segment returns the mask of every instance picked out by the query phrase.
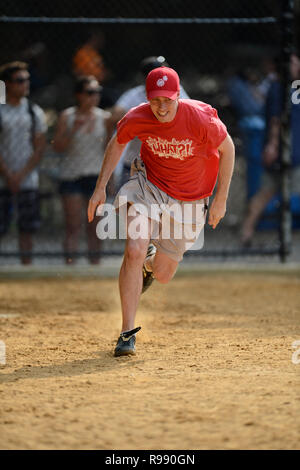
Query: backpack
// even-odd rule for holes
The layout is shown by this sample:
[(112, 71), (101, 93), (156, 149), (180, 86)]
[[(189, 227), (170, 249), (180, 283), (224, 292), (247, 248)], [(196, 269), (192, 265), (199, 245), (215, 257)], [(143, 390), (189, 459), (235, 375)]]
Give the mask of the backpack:
[[(33, 108), (34, 103), (32, 101), (28, 100), (27, 99), (28, 107), (28, 112), (31, 118), (31, 136), (32, 144), (34, 141), (35, 130), (36, 124), (36, 117)], [(0, 106), (0, 133), (2, 130), (2, 125), (1, 108), (1, 104)]]

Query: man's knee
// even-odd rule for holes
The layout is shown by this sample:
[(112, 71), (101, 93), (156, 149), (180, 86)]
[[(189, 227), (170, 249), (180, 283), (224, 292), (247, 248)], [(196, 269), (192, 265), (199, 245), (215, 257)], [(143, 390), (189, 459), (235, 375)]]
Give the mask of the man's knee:
[(161, 251), (157, 251), (153, 264), (153, 273), (154, 277), (157, 281), (161, 283), (166, 284), (171, 281), (175, 274), (178, 266), (178, 262), (172, 259)]
[(153, 273), (155, 279), (159, 282), (163, 284), (166, 284), (170, 282), (174, 276), (176, 270), (170, 269), (172, 270), (168, 270), (156, 268)]
[(127, 244), (125, 252), (125, 256), (129, 261), (138, 262), (143, 262), (145, 258), (148, 245), (139, 241), (140, 240), (129, 240)]

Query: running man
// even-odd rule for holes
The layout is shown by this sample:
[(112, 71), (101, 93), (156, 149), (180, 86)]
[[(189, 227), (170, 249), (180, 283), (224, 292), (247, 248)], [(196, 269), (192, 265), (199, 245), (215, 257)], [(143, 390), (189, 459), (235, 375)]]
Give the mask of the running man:
[[(120, 272), (119, 283), (122, 311), (122, 329), (115, 350), (115, 356), (135, 354), (136, 334), (140, 327), (134, 328), (135, 318), (140, 296), (154, 280), (167, 284), (173, 277), (185, 251), (195, 242), (204, 226), (207, 206), (207, 198), (212, 195), (217, 179), (218, 183), (214, 199), (211, 205), (208, 223), (215, 229), (219, 222), (225, 216), (227, 199), (234, 166), (234, 145), (225, 126), (218, 117), (216, 110), (206, 103), (198, 101), (179, 98), (180, 83), (176, 71), (167, 67), (160, 67), (151, 71), (146, 78), (146, 89), (148, 102), (130, 110), (118, 123), (117, 133), (108, 143), (99, 177), (88, 207), (88, 221), (92, 222), (97, 206), (104, 204), (106, 199), (106, 187), (110, 177), (118, 162), (127, 143), (137, 136), (142, 142), (140, 156), (132, 163), (132, 175), (129, 181), (122, 186), (115, 200), (115, 207), (120, 208), (122, 203), (127, 203), (127, 224), (128, 230), (124, 257)], [(136, 237), (129, 228), (143, 226), (142, 236)], [(164, 223), (171, 224), (169, 238), (164, 237)], [(178, 229), (178, 223), (183, 227), (181, 238), (173, 233)], [(183, 211), (175, 211), (176, 215), (169, 209), (175, 205)], [(187, 205), (192, 211), (185, 211)]]

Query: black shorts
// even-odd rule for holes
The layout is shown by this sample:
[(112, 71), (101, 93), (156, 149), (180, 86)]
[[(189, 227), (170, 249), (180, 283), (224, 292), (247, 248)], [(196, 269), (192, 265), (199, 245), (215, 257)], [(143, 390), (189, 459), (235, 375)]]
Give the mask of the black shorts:
[(94, 191), (98, 177), (99, 176), (85, 176), (87, 177), (82, 177), (75, 180), (61, 180), (59, 187), (59, 192), (61, 195), (80, 194), (85, 197), (89, 199), (92, 195)]
[(39, 194), (37, 190), (22, 190), (14, 195), (9, 190), (5, 189), (0, 191), (0, 235), (4, 234), (8, 231), (12, 218), (14, 207), (17, 209), (17, 224), (19, 232), (28, 233), (34, 233), (40, 226), (40, 213)]

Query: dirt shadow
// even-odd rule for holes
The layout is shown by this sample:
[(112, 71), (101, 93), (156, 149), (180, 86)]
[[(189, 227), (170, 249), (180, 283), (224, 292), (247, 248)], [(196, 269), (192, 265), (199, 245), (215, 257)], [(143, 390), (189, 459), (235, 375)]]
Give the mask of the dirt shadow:
[(138, 359), (134, 356), (114, 357), (112, 351), (102, 351), (96, 353), (98, 357), (91, 359), (86, 359), (60, 364), (45, 366), (25, 366), (11, 373), (5, 374), (5, 366), (0, 368), (0, 383), (16, 382), (16, 381), (24, 379), (39, 379), (53, 377), (69, 377), (87, 374), (91, 374), (97, 372), (101, 373), (105, 371), (117, 369), (126, 362), (127, 367), (135, 367), (139, 364), (144, 363), (144, 360)]

